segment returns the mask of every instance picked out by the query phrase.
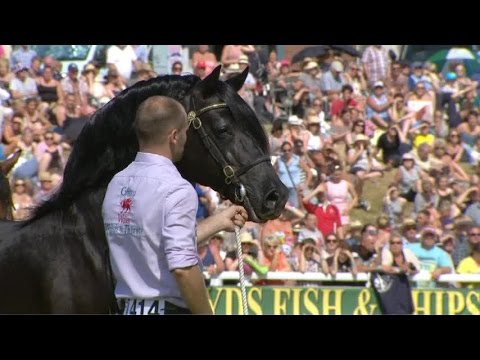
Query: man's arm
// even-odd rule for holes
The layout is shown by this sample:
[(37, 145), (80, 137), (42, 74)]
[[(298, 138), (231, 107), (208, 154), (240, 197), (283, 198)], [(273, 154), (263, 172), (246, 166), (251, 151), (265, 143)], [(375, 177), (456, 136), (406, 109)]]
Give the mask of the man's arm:
[(213, 313), (208, 297), (203, 276), (198, 265), (185, 268), (176, 268), (173, 272), (183, 298), (188, 306), (188, 307), (193, 314), (201, 314), (212, 315)]
[(231, 232), (235, 231), (235, 226), (243, 227), (248, 218), (247, 212), (242, 206), (233, 205), (228, 208), (217, 214), (210, 216), (197, 224), (197, 241), (200, 242), (210, 237), (216, 233), (223, 230)]

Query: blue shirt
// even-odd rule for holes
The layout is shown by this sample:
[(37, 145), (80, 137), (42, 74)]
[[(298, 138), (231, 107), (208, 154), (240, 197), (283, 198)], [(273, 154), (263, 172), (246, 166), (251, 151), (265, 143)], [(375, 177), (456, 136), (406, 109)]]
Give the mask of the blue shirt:
[[(422, 247), (421, 243), (410, 243), (407, 248), (411, 250), (416, 256), (420, 262), (420, 272), (432, 273), (436, 269), (440, 267), (447, 267), (451, 268), (453, 274), (455, 271), (454, 266), (449, 254), (442, 249), (436, 246), (428, 250)], [(418, 285), (425, 288), (431, 288), (435, 287), (435, 282), (419, 282)]]
[(113, 272), (117, 281), (115, 292), (116, 296), (122, 298), (139, 298), (144, 299), (161, 298), (169, 301), (178, 306), (187, 307), (182, 297), (172, 270), (196, 265), (200, 262), (196, 246), (196, 215), (198, 203), (196, 192), (190, 183), (183, 179), (171, 160), (159, 155), (139, 152), (134, 161), (127, 168), (115, 175), (109, 184), (103, 204), (102, 211), (107, 240), (109, 245)]

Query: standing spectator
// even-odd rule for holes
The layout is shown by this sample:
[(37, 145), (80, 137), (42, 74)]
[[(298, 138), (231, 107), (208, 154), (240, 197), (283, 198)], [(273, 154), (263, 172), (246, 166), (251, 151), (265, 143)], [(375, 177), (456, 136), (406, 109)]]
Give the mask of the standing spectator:
[[(324, 237), (330, 234), (338, 234), (339, 238), (344, 239), (340, 212), (337, 206), (329, 202), (326, 195), (326, 185), (322, 183), (310, 193), (303, 197), (303, 205), (308, 212), (316, 215), (317, 219), (317, 227), (322, 233)], [(310, 200), (316, 196), (319, 203), (316, 205), (310, 203)]]
[(361, 234), (361, 238), (359, 246), (352, 246), (351, 250), (354, 252), (357, 257), (356, 262), (358, 272), (369, 272), (377, 270), (377, 269), (381, 262), (381, 258), (378, 253), (381, 249), (376, 247), (378, 237), (378, 233), (377, 229), (374, 225), (370, 224), (366, 224), (363, 228)]
[[(288, 200), (291, 205), (297, 208), (300, 208), (301, 204), (299, 200), (300, 196), (299, 191), (306, 189), (310, 183), (312, 175), (309, 168), (305, 162), (300, 159), (297, 155), (293, 154), (293, 146), (288, 142), (283, 143), (281, 148), (282, 152), (282, 156), (280, 156), (275, 164), (275, 168), (281, 180), (286, 186), (289, 192), (289, 196)], [(301, 183), (301, 170), (305, 171), (306, 177), (305, 182)]]
[(14, 207), (13, 212), (13, 220), (26, 220), (30, 216), (30, 212), (34, 205), (34, 202), (31, 196), (29, 195), (26, 180), (20, 178), (15, 180), (12, 195), (12, 202)]
[(28, 48), (28, 45), (20, 45), (20, 47), (16, 50), (12, 52), (10, 59), (10, 64), (11, 68), (15, 68), (20, 65), (27, 67), (28, 70), (31, 66), (32, 60), (35, 57), (37, 57), (37, 53), (35, 51)]
[(362, 62), (365, 74), (367, 78), (368, 84), (371, 88), (378, 81), (386, 81), (390, 76), (390, 60), (387, 52), (385, 48), (381, 45), (369, 45), (364, 51), (362, 58)]
[[(195, 70), (200, 62), (205, 63), (205, 72), (204, 76), (208, 76), (217, 65), (218, 62), (215, 54), (209, 51), (209, 45), (198, 45), (197, 49), (192, 55), (192, 66)], [(197, 72), (194, 74), (198, 76)]]
[(350, 222), (349, 214), (353, 208), (357, 205), (358, 199), (357, 195), (352, 184), (346, 180), (342, 178), (343, 171), (340, 165), (334, 166), (334, 171), (330, 178), (326, 183), (326, 198), (339, 209), (341, 217), (342, 226), (347, 226)]
[(389, 241), (389, 245), (382, 250), (382, 270), (389, 273), (397, 273), (402, 272), (409, 275), (415, 275), (420, 269), (420, 262), (413, 252), (409, 249), (404, 247), (404, 244), (402, 240), (402, 236), (396, 232), (392, 232)]
[(113, 45), (107, 49), (107, 60), (106, 58), (107, 65), (110, 70), (117, 70), (122, 78), (122, 82), (126, 85), (130, 79), (131, 75), (133, 71), (140, 67), (140, 64), (137, 60), (137, 56), (134, 50), (131, 45)]

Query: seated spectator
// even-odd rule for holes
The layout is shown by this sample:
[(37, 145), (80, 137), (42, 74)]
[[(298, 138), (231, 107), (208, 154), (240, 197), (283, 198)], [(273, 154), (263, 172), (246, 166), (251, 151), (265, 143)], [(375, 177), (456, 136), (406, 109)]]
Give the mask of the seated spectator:
[(422, 174), (421, 169), (415, 164), (415, 160), (412, 154), (407, 153), (402, 156), (402, 162), (395, 175), (395, 182), (398, 186), (400, 191), (400, 196), (404, 198), (409, 202), (413, 202), (417, 193), (420, 188), (420, 181)]
[(12, 95), (12, 99), (20, 99), (25, 100), (28, 98), (33, 97), (38, 95), (37, 84), (36, 86), (35, 80), (29, 77), (29, 68), (20, 64), (15, 68), (16, 77), (10, 82), (9, 87)]
[[(262, 239), (262, 247), (260, 252), (259, 250), (259, 262), (261, 265), (268, 266), (268, 270), (272, 272), (278, 271), (283, 272), (287, 272), (292, 271), (285, 254), (282, 250), (279, 239), (274, 235)], [(292, 285), (295, 283), (291, 281), (277, 280), (261, 280), (257, 282), (257, 285)]]
[(300, 228), (298, 235), (298, 242), (302, 242), (306, 239), (313, 239), (318, 249), (324, 248), (324, 237), (321, 231), (317, 227), (317, 219), (316, 215), (311, 213), (306, 213), (304, 220), (304, 226)]
[[(452, 260), (447, 253), (436, 245), (437, 240), (439, 240), (439, 236), (436, 229), (431, 227), (426, 227), (422, 229), (421, 234), (420, 243), (410, 244), (407, 247), (416, 255), (420, 262), (420, 272), (431, 274), (432, 280), (436, 280), (443, 274), (455, 273)], [(418, 287), (433, 288), (437, 286), (435, 281), (426, 282), (418, 282)]]
[(206, 271), (210, 275), (216, 275), (221, 273), (225, 268), (224, 261), (221, 255), (221, 247), (225, 238), (221, 232), (214, 235), (205, 241), (197, 244), (199, 256), (202, 262), (203, 270)]
[[(349, 251), (348, 247), (345, 243), (341, 243), (336, 249), (333, 256), (330, 257), (326, 260), (330, 274), (335, 277), (337, 273), (352, 273), (355, 277), (357, 273), (356, 263), (353, 254)], [(344, 284), (342, 286), (350, 286)]]
[[(480, 274), (480, 243), (476, 243), (472, 248), (472, 254), (466, 258), (461, 261), (457, 268), (457, 274)], [(462, 287), (480, 289), (480, 283), (461, 283)]]
[(390, 227), (395, 228), (400, 228), (402, 224), (405, 209), (406, 199), (400, 196), (399, 189), (395, 184), (391, 184), (389, 187), (383, 200), (383, 211), (387, 216)]
[[(301, 245), (301, 252), (299, 257), (294, 264), (293, 270), (298, 271), (303, 273), (308, 272), (322, 272), (326, 274), (328, 273), (328, 266), (326, 261), (322, 257), (319, 249), (317, 248), (314, 240), (310, 238), (306, 238)], [(307, 287), (318, 286), (322, 284), (319, 282), (305, 281), (301, 281), (297, 282), (297, 286), (303, 286)]]

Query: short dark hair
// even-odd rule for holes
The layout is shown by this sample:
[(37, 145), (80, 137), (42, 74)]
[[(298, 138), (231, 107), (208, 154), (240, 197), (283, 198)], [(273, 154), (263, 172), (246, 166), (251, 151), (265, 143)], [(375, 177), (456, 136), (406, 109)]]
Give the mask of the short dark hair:
[(353, 87), (349, 84), (345, 84), (344, 86), (343, 84), (341, 91), (342, 93), (347, 90), (348, 90), (353, 93), (354, 92)]
[(154, 142), (163, 142), (168, 134), (172, 129), (181, 129), (184, 124), (182, 120), (186, 120), (186, 114), (182, 105), (177, 101), (172, 98), (163, 96), (152, 96), (141, 103), (137, 110), (134, 125), (135, 131), (140, 144), (150, 144)]

